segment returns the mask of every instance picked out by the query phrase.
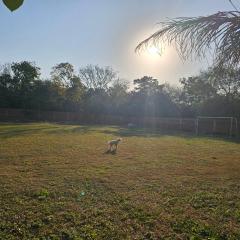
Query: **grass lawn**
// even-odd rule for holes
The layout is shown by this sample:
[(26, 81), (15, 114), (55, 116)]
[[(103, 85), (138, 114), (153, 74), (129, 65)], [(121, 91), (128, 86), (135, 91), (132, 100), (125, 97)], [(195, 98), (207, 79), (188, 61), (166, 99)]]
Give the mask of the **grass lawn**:
[[(49, 124), (0, 124), (0, 239), (39, 239), (43, 240), (96, 239), (192, 239), (240, 239), (240, 143), (213, 138), (178, 135), (170, 135), (140, 130), (131, 130), (115, 127), (67, 125)], [(117, 154), (106, 154), (106, 142), (120, 136), (124, 139)]]

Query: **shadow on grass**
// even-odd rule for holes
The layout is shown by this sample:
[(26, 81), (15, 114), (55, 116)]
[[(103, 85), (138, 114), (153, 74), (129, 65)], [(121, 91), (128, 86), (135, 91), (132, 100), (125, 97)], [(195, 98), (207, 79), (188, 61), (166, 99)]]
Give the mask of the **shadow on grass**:
[(21, 126), (14, 128), (0, 129), (0, 138), (4, 138), (2, 139), (16, 137), (21, 136), (35, 134), (41, 132), (45, 130), (49, 130), (49, 128), (48, 127), (44, 128), (40, 127), (40, 128), (22, 127)]
[[(153, 137), (158, 138), (166, 136), (173, 136), (185, 138), (190, 139), (216, 139), (229, 142), (240, 143), (240, 139), (221, 136), (204, 135), (198, 136), (193, 133), (189, 132), (173, 131), (154, 128), (130, 128), (118, 126), (92, 125), (82, 125), (80, 126), (76, 125), (72, 125), (61, 123), (22, 123), (24, 124), (18, 123), (0, 123), (0, 138), (4, 139), (8, 138), (41, 133), (50, 134), (78, 134), (99, 133), (116, 136), (117, 137)], [(109, 153), (104, 153), (109, 155)], [(115, 154), (117, 153), (110, 153)]]
[(85, 125), (87, 126), (68, 126), (58, 127), (57, 129), (53, 129), (46, 132), (49, 134), (70, 134), (68, 133), (75, 134), (88, 134), (88, 133), (97, 131), (96, 129), (92, 129), (94, 128), (90, 126)]
[(82, 134), (80, 135), (87, 134), (96, 132), (100, 133), (104, 133), (107, 129), (115, 129), (116, 131), (120, 128), (116, 126), (94, 125), (77, 125), (66, 123), (45, 123), (41, 122), (43, 123), (0, 123), (0, 138), (4, 139), (8, 138), (17, 137), (35, 134), (40, 134), (42, 133), (50, 135), (63, 134)]
[(240, 139), (238, 138), (232, 138), (220, 135), (195, 135), (194, 133), (190, 132), (174, 131), (168, 130), (164, 130), (153, 128), (132, 128), (116, 127), (112, 127), (112, 131), (111, 129), (103, 130), (102, 133), (106, 134), (110, 134), (115, 136), (118, 137), (152, 137), (156, 137), (156, 138), (168, 136), (180, 137), (190, 139), (213, 139), (231, 142), (238, 143), (240, 143)]
[(103, 130), (101, 133), (114, 135), (120, 137), (154, 137), (173, 136), (192, 137), (194, 136), (190, 133), (185, 133), (178, 131), (165, 131), (160, 129), (154, 128), (139, 128), (111, 127), (111, 129)]
[(62, 124), (61, 125), (55, 124), (48, 125), (43, 124), (42, 126), (38, 124), (17, 124), (13, 123), (15, 124), (0, 124), (0, 138), (4, 139), (29, 135), (42, 133), (49, 134), (86, 134), (92, 131), (96, 131), (90, 126), (70, 126), (68, 125), (66, 126)]
[(117, 154), (117, 150), (115, 149), (113, 150), (108, 150), (103, 153), (103, 154), (107, 154), (116, 155)]

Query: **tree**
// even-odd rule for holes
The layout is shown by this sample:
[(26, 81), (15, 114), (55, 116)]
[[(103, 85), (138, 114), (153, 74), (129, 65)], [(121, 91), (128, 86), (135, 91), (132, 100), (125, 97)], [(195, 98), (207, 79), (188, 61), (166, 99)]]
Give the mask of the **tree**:
[(141, 116), (163, 117), (178, 116), (178, 110), (176, 105), (164, 91), (164, 84), (159, 84), (158, 80), (148, 76), (145, 76), (141, 78), (133, 81), (135, 86), (134, 91), (132, 91), (128, 101), (127, 111), (130, 115)]
[(11, 74), (11, 68), (10, 64), (8, 64), (0, 67), (1, 71), (0, 69), (0, 107), (9, 107), (11, 101), (11, 97), (13, 93), (12, 88), (12, 84), (13, 82)]
[(126, 81), (118, 79), (108, 90), (108, 97), (109, 95), (108, 102), (108, 109), (112, 114), (116, 114), (121, 115), (125, 113), (125, 108), (128, 103), (129, 105), (128, 99), (129, 101), (128, 84)]
[(69, 107), (73, 110), (76, 110), (79, 106), (80, 103), (84, 96), (85, 92), (85, 88), (83, 84), (81, 82), (80, 78), (76, 76), (75, 76), (71, 78), (71, 82), (70, 87), (67, 88), (66, 91), (65, 95), (67, 102), (66, 104), (70, 106)]
[(167, 83), (165, 83), (164, 86), (163, 91), (170, 97), (173, 102), (177, 104), (181, 103), (182, 90), (181, 88), (177, 86), (173, 86)]
[(199, 115), (220, 116), (239, 116), (240, 91), (240, 72), (238, 69), (226, 68), (210, 68), (206, 71), (201, 72), (198, 76), (194, 76), (187, 78), (179, 79), (183, 87), (179, 102), (182, 109), (191, 109), (190, 113), (191, 112)]
[(6, 64), (1, 66), (0, 67), (0, 88), (3, 89), (10, 89), (12, 86), (13, 82), (12, 77), (11, 64)]
[(214, 67), (202, 72), (197, 76), (190, 77), (186, 79), (187, 78), (180, 79), (180, 82), (183, 86), (183, 92), (186, 100), (189, 104), (196, 103), (201, 103), (211, 98), (213, 98), (217, 95), (220, 95), (230, 99), (238, 98), (240, 95), (240, 70), (231, 68), (221, 68), (221, 69)]
[(79, 76), (81, 80), (85, 85), (88, 89), (102, 89), (107, 90), (111, 83), (112, 85), (117, 79), (117, 73), (110, 67), (100, 67), (97, 65), (89, 65), (87, 66), (79, 69)]
[(225, 96), (229, 99), (230, 98), (236, 98), (240, 97), (240, 69), (236, 69), (228, 67), (229, 68), (222, 68), (220, 69), (215, 67), (209, 69), (206, 74), (208, 74), (209, 78), (213, 83), (218, 93)]
[(70, 86), (71, 84), (71, 79), (75, 77), (74, 72), (74, 66), (69, 63), (62, 63), (55, 65), (52, 69), (51, 73), (51, 77), (54, 83), (61, 86)]
[(28, 101), (30, 97), (34, 87), (35, 81), (39, 80), (40, 74), (40, 69), (33, 62), (23, 61), (22, 62), (5, 65), (0, 73), (0, 82), (1, 94), (3, 94), (7, 100), (8, 106), (17, 107), (27, 107)]
[(145, 76), (139, 79), (134, 80), (133, 82), (135, 86), (135, 91), (138, 92), (143, 93), (141, 94), (151, 95), (159, 91), (163, 91), (162, 90), (164, 86), (165, 85), (159, 85), (158, 80), (148, 76)]
[(226, 65), (229, 66), (237, 66), (240, 62), (240, 13), (233, 3), (229, 0), (235, 9), (235, 11), (219, 12), (208, 16), (194, 17), (191, 18), (187, 17), (182, 17), (167, 21), (162, 23), (162, 28), (143, 41), (137, 46), (136, 51), (152, 45), (160, 47), (161, 41), (175, 46), (180, 56), (184, 59), (194, 56), (197, 57), (204, 57), (209, 50), (213, 50), (214, 56), (214, 64), (220, 66)]
[(40, 68), (35, 65), (35, 63), (26, 61), (23, 61), (18, 63), (14, 63), (11, 65), (11, 69), (13, 74), (14, 83), (15, 82), (17, 86), (15, 87), (18, 87), (22, 89), (26, 89), (31, 87), (31, 86), (35, 80), (39, 79), (40, 75)]
[(180, 82), (183, 86), (181, 98), (185, 104), (186, 103), (188, 105), (192, 105), (201, 104), (207, 100), (215, 96), (217, 91), (213, 83), (205, 72), (203, 72), (198, 76), (196, 76), (185, 78), (180, 79)]
[(32, 94), (34, 87), (35, 81), (39, 80), (40, 74), (40, 68), (35, 65), (35, 63), (26, 61), (24, 61), (17, 63), (13, 63), (11, 66), (12, 74), (13, 74), (12, 78), (12, 82), (13, 82), (12, 86), (14, 90), (15, 101), (14, 101), (16, 105), (20, 105), (20, 107), (25, 108), (27, 108), (29, 104)]
[(113, 83), (113, 84), (108, 90), (109, 95), (112, 99), (114, 102), (114, 98), (116, 101), (119, 101), (119, 99), (122, 99), (126, 97), (128, 93), (127, 90), (128, 92), (128, 83), (123, 80), (118, 79), (117, 81)]

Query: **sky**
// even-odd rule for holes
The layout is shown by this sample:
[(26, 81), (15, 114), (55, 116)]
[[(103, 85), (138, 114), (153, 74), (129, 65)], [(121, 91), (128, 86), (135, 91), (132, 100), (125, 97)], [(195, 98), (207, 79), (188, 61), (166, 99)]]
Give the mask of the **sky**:
[(212, 14), (219, 11), (232, 10), (228, 0), (131, 0), (25, 0), (24, 5), (19, 9), (12, 13), (0, 2), (0, 64), (25, 60), (35, 62), (41, 69), (43, 79), (49, 77), (52, 66), (62, 62), (68, 62), (73, 64), (77, 73), (79, 68), (91, 64), (97, 64), (101, 66), (110, 66), (118, 73), (120, 78), (131, 81), (146, 75), (159, 79), (160, 83), (178, 84), (179, 78), (194, 75), (210, 66), (212, 60), (206, 59), (201, 61), (195, 60), (184, 62), (179, 58), (175, 50), (171, 47), (166, 46), (163, 55), (151, 54), (147, 51), (136, 54), (134, 50), (138, 43), (160, 28), (157, 23), (168, 19), (183, 16), (189, 17)]

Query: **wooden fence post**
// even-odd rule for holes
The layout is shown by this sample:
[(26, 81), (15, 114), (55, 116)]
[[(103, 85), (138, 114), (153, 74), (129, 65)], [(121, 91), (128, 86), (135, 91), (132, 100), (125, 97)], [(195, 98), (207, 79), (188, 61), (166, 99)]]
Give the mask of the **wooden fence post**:
[(213, 135), (216, 131), (216, 120), (214, 118), (213, 123)]
[(229, 132), (230, 138), (232, 136), (233, 124), (233, 118), (231, 118), (230, 127), (230, 134)]
[(199, 133), (199, 128), (198, 130), (199, 126), (199, 119), (197, 119), (199, 118), (195, 119), (195, 132), (197, 136)]
[(180, 130), (182, 130), (182, 126), (183, 122), (181, 117), (179, 120)]

